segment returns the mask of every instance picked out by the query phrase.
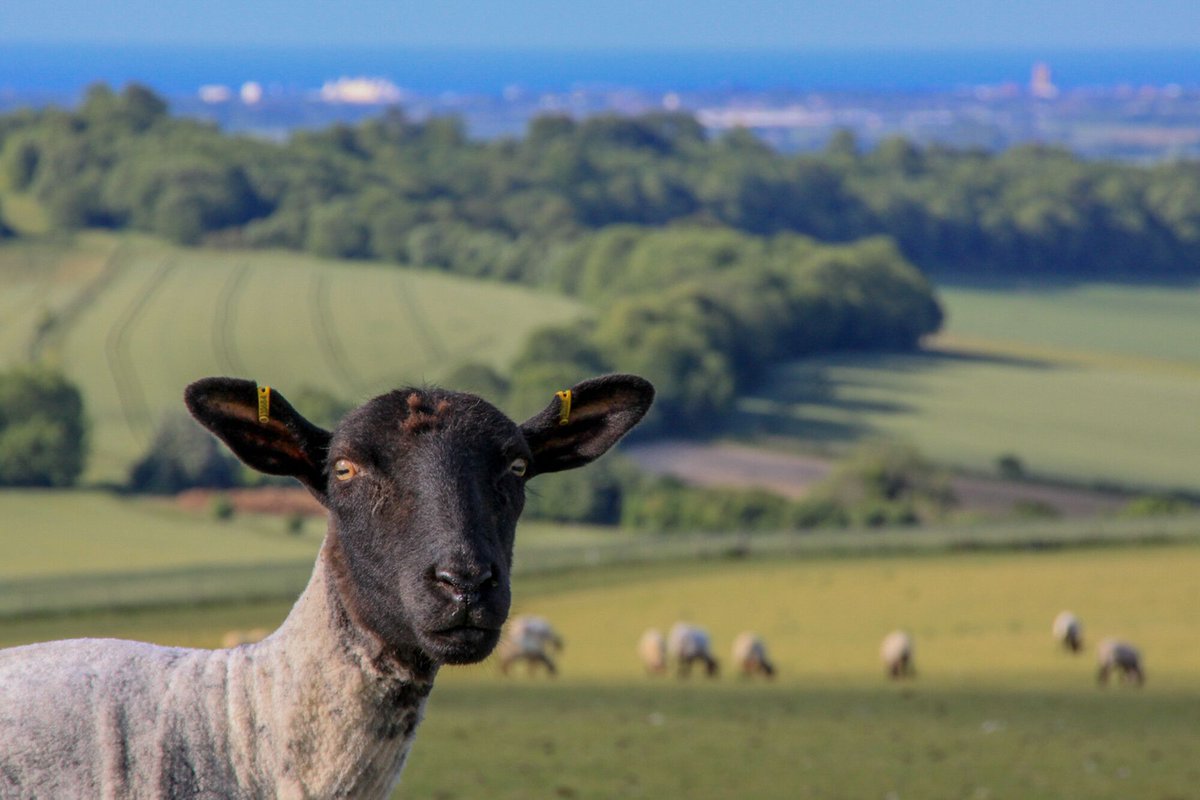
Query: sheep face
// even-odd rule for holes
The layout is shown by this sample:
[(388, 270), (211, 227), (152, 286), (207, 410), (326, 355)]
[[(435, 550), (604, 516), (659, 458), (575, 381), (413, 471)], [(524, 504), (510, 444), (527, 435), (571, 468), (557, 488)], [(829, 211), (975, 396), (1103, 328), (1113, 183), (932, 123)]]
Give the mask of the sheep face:
[(334, 433), (329, 449), (326, 497), (334, 540), (331, 552), (353, 610), (362, 625), (410, 660), (418, 655), (435, 663), (469, 663), (486, 657), (496, 645), (510, 606), (509, 580), (517, 519), (523, 509), (525, 476), (534, 457), (518, 426), (490, 405), (468, 395), (440, 392), (400, 391), (376, 398), (349, 415)]
[(244, 379), (214, 378), (198, 381), (187, 388), (184, 398), (196, 419), (223, 440), (245, 463), (265, 473), (294, 476), (330, 510), (330, 520), (325, 557), (349, 620), (379, 643), (381, 651), (411, 666), (431, 669), (442, 663), (469, 663), (483, 659), (495, 648), (510, 605), (510, 575), (516, 524), (523, 507), (525, 482), (537, 475), (582, 466), (604, 453), (645, 415), (653, 399), (653, 387), (637, 376), (612, 375), (585, 381), (558, 394), (542, 412), (519, 425), (477, 396), (440, 390), (398, 390), (375, 398), (349, 414), (332, 434), (309, 423), (279, 394)]

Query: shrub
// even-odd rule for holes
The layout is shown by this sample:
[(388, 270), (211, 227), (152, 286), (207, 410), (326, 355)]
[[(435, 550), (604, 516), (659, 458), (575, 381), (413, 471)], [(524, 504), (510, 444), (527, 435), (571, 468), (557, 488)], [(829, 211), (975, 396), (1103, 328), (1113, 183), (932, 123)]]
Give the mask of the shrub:
[(40, 368), (20, 368), (0, 374), (0, 485), (21, 486), (63, 487), (73, 485), (83, 471), (87, 453), (87, 427), (82, 396), (79, 390), (60, 373)]

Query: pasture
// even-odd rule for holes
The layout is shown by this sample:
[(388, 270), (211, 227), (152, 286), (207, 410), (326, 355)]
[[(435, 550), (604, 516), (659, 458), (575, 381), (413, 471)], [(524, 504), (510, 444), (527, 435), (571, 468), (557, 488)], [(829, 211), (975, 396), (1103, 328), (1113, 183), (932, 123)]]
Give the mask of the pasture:
[(142, 454), (163, 413), (182, 413), (181, 389), (199, 376), (225, 374), (252, 378), (288, 393), (309, 385), (354, 403), (397, 385), (438, 381), (463, 362), (476, 361), (502, 367), (512, 359), (532, 329), (574, 318), (582, 309), (568, 298), (521, 287), (467, 280), (439, 273), (361, 262), (331, 262), (296, 253), (178, 249), (141, 237), (88, 233), (70, 244), (16, 243), (0, 246), (0, 367), (42, 359), (58, 365), (83, 388), (93, 428), (93, 453), (84, 479), (91, 482), (122, 482), (130, 463)]
[[(1085, 550), (723, 560), (631, 565), (517, 578), (513, 611), (541, 613), (552, 619), (566, 640), (558, 679), (517, 671), (503, 679), (492, 659), (474, 667), (445, 668), (397, 797), (878, 797), (1179, 798), (1193, 796), (1200, 769), (1196, 760), (1200, 653), (1195, 646), (1200, 550), (1194, 543)], [(49, 636), (116, 635), (211, 647), (228, 628), (278, 624), (288, 603), (267, 604), (53, 618), (0, 624), (5, 645)], [(645, 626), (667, 627), (681, 617), (708, 626), (725, 669), (717, 680), (646, 677), (634, 657), (634, 642)], [(1089, 646), (1108, 633), (1127, 637), (1144, 649), (1148, 678), (1145, 688), (1096, 688), (1091, 654), (1073, 656), (1058, 649), (1049, 636), (1050, 619), (1063, 607), (1081, 614)], [(734, 633), (748, 626), (765, 635), (781, 674), (771, 683), (743, 681), (729, 672), (727, 651)], [(918, 677), (904, 686), (886, 681), (876, 655), (882, 633), (901, 625), (915, 633)]]
[(1084, 286), (1041, 290), (947, 290), (941, 293), (950, 313), (947, 329), (918, 354), (841, 354), (784, 365), (752, 396), (742, 398), (728, 429), (734, 436), (786, 446), (839, 452), (855, 441), (876, 437), (899, 437), (915, 443), (932, 459), (974, 472), (992, 473), (999, 455), (1017, 454), (1031, 475), (1080, 484), (1110, 483), (1136, 489), (1200, 491), (1200, 428), (1195, 423), (1195, 411), (1200, 405), (1200, 291), (1194, 288)]

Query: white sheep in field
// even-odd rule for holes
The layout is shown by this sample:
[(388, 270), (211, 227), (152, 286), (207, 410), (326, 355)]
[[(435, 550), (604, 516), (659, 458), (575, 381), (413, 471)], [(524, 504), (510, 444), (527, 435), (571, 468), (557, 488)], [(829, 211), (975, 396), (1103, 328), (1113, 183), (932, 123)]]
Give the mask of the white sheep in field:
[(1052, 625), (1052, 633), (1055, 639), (1067, 649), (1075, 653), (1079, 653), (1083, 646), (1082, 624), (1076, 615), (1069, 611), (1062, 611), (1055, 618)]
[(663, 674), (666, 670), (666, 639), (660, 630), (656, 628), (651, 628), (644, 631), (637, 644), (637, 654), (647, 673), (651, 675)]
[(692, 664), (697, 661), (702, 662), (709, 677), (717, 676), (719, 664), (711, 651), (711, 642), (708, 632), (703, 629), (684, 622), (678, 622), (670, 630), (667, 640), (667, 653), (670, 660), (676, 663), (679, 677), (687, 677), (690, 673)]
[(884, 664), (887, 674), (894, 679), (914, 676), (915, 672), (913, 639), (907, 632), (900, 630), (895, 630), (885, 636), (880, 646), (880, 656)]
[(1110, 672), (1115, 671), (1120, 682), (1141, 686), (1144, 682), (1145, 676), (1141, 655), (1137, 648), (1127, 642), (1107, 637), (1097, 645), (1097, 655), (1099, 666), (1097, 678), (1101, 686), (1106, 686)]
[(745, 631), (735, 637), (732, 647), (732, 659), (744, 676), (752, 676), (760, 674), (768, 678), (775, 676), (775, 667), (769, 659), (765, 643), (761, 637), (751, 631)]
[(477, 396), (434, 389), (403, 389), (374, 398), (345, 417), (332, 434), (310, 424), (281, 396), (247, 381), (216, 377), (196, 382), (184, 393), (190, 411), (249, 465), (268, 474), (295, 476), (328, 508), (329, 527), (309, 583), (278, 630), (257, 643), (219, 650), (199, 650), (106, 639), (84, 639), (31, 645), (0, 651), (0, 798), (380, 798), (388, 796), (399, 777), (440, 666), (478, 662), (494, 649), (511, 603), (510, 578), (516, 522), (524, 505), (525, 482), (536, 475), (577, 467), (599, 457), (645, 414), (654, 396), (650, 384), (633, 376), (605, 376), (561, 392), (545, 410), (519, 426)]
[(562, 639), (546, 619), (538, 616), (524, 615), (513, 619), (509, 626), (507, 636), (503, 637), (497, 649), (501, 671), (507, 674), (512, 664), (521, 659), (529, 664), (531, 674), (538, 663), (544, 665), (550, 675), (554, 676), (557, 672), (556, 664), (549, 654), (549, 650), (561, 651), (563, 644)]

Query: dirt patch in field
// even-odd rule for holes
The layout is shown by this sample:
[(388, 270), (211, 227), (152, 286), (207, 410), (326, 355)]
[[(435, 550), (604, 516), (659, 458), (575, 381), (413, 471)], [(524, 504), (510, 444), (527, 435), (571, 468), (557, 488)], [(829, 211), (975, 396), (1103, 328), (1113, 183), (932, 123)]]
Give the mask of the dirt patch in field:
[(175, 504), (182, 509), (195, 512), (208, 512), (215, 498), (219, 496), (229, 499), (237, 513), (289, 515), (299, 514), (316, 517), (325, 515), (326, 511), (308, 491), (302, 488), (280, 487), (267, 487), (250, 489), (216, 490), (198, 489), (186, 491), (176, 496)]
[[(782, 453), (733, 444), (713, 445), (667, 441), (627, 448), (624, 452), (642, 469), (653, 474), (671, 475), (690, 484), (709, 487), (761, 488), (795, 499), (802, 498), (818, 483), (829, 475), (835, 464), (834, 460), (813, 456)], [(1035, 504), (1051, 508), (1065, 517), (1086, 517), (1112, 513), (1126, 504), (1129, 498), (1119, 494), (989, 478), (955, 476), (950, 481), (961, 509), (992, 515), (1007, 515), (1024, 505)]]

